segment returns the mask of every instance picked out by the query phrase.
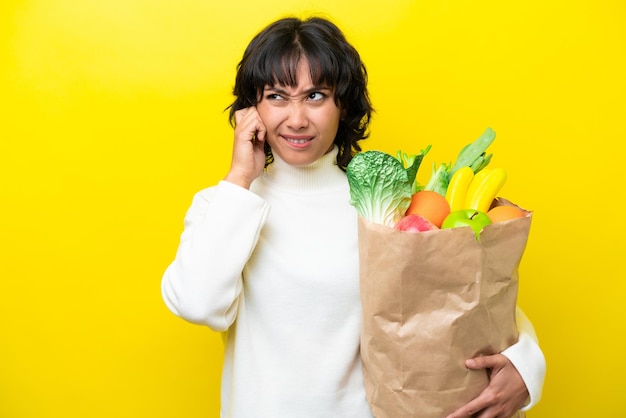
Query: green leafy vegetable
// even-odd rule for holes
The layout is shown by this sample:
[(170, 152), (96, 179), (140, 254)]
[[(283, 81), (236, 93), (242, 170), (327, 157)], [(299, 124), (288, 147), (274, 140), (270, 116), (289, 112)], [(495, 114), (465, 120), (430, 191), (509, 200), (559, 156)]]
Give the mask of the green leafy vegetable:
[(437, 167), (434, 162), (432, 166), (433, 173), (430, 178), (427, 184), (425, 185), (424, 190), (434, 191), (442, 195), (445, 196), (449, 182), (451, 177), (450, 172), (451, 164), (442, 163)]
[[(420, 154), (414, 155), (409, 155), (403, 151), (399, 150), (396, 157), (403, 165), (406, 168), (415, 166), (415, 173), (409, 173), (415, 178), (412, 185), (412, 194), (414, 194), (418, 191), (424, 189), (424, 186), (420, 185), (416, 178), (416, 174), (421, 163), (425, 155), (427, 154), (431, 147), (429, 144), (426, 148), (420, 151)], [(416, 159), (420, 158), (419, 159), (419, 164), (414, 165)]]
[(459, 153), (454, 164), (449, 164), (443, 163), (437, 167), (433, 163), (433, 171), (431, 176), (424, 189), (434, 191), (445, 196), (448, 186), (450, 180), (456, 171), (464, 166), (468, 166), (476, 173), (488, 165), (493, 154), (486, 154), (486, 150), (495, 138), (495, 133), (491, 128), (487, 128), (481, 136), (471, 143), (463, 147)]
[(386, 153), (379, 151), (365, 151), (354, 156), (346, 169), (347, 176), (350, 187), (350, 203), (356, 208), (359, 215), (372, 222), (393, 227), (407, 210), (411, 202), (413, 184), (425, 152), (410, 158), (411, 164), (406, 168), (400, 160)]
[(360, 216), (375, 223), (390, 226), (394, 226), (405, 213), (411, 202), (412, 195), (420, 190), (430, 190), (445, 196), (452, 175), (461, 167), (468, 166), (476, 173), (488, 165), (493, 154), (486, 154), (486, 150), (495, 138), (495, 133), (491, 128), (487, 128), (479, 138), (461, 149), (454, 164), (450, 163), (433, 164), (431, 177), (425, 186), (421, 186), (416, 179), (416, 175), (424, 157), (430, 149), (430, 145), (416, 155), (409, 155), (399, 150), (395, 157), (380, 151), (368, 151), (357, 154), (348, 165), (346, 170), (350, 188), (350, 202), (357, 210)]
[(460, 152), (454, 165), (450, 171), (450, 177), (459, 169), (464, 166), (469, 166), (476, 173), (486, 166), (489, 162), (493, 154), (486, 154), (486, 150), (495, 139), (495, 133), (491, 128), (487, 128), (481, 136), (473, 142), (465, 146)]

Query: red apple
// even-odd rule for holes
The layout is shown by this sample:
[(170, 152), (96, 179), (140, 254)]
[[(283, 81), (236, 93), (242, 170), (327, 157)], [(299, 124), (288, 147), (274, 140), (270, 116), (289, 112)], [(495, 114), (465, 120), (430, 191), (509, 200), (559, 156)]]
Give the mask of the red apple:
[(400, 221), (395, 225), (395, 229), (403, 231), (412, 232), (421, 232), (435, 230), (439, 228), (427, 219), (425, 217), (415, 214), (409, 214), (400, 219)]

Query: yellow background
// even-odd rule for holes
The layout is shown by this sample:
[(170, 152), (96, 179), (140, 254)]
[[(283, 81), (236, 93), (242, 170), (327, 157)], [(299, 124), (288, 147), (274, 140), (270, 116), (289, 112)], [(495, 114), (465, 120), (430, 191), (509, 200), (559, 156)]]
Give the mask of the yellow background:
[(248, 40), (268, 22), (286, 14), (322, 13), (334, 19), (360, 51), (369, 69), (371, 95), (377, 111), (366, 148), (413, 151), (434, 144), (419, 177), (429, 176), (431, 163), (453, 160), (461, 146), (475, 139), (488, 125), (497, 132), (492, 165), (505, 167), (510, 175), (502, 195), (535, 212), (530, 241), (521, 266), (520, 303), (535, 324), (549, 366), (543, 401), (527, 415), (534, 418), (626, 416), (622, 402), (626, 387), (625, 302), (626, 287), (624, 201), (626, 124), (626, 4), (619, 0), (523, 1), (363, 1), (357, 2), (272, 0), (268, 1), (40, 0), (4, 0), (0, 8), (0, 235), (0, 418), (167, 417), (217, 417), (221, 347), (219, 335), (176, 318), (165, 309), (160, 296), (160, 275), (174, 256), (185, 212), (195, 192), (220, 180), (229, 166), (231, 132), (224, 109), (230, 102), (235, 67)]

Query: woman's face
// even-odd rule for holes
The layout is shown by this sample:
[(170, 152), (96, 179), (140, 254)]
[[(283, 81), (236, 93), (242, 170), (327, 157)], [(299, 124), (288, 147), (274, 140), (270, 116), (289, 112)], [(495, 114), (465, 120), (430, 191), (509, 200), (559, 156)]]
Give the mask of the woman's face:
[(308, 62), (303, 59), (300, 63), (297, 70), (297, 86), (293, 87), (278, 85), (265, 87), (262, 97), (256, 107), (267, 131), (266, 139), (271, 147), (272, 152), (288, 163), (295, 166), (304, 166), (313, 163), (333, 148), (333, 144), (338, 128), (342, 110), (335, 104), (333, 88), (326, 86), (317, 86), (312, 83)]

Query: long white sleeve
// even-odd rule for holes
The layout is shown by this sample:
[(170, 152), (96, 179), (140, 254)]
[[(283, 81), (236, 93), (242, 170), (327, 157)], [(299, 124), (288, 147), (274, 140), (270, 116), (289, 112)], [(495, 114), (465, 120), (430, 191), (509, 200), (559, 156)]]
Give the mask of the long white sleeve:
[(268, 214), (269, 208), (266, 202), (254, 193), (226, 181), (222, 181), (216, 186), (202, 191), (196, 194), (185, 218), (184, 227), (176, 257), (166, 270), (162, 279), (162, 295), (166, 305), (174, 314), (194, 323), (207, 325), (214, 330), (222, 331), (228, 328), (235, 320), (238, 302), (242, 287), (242, 271), (258, 240), (259, 234)]
[(523, 311), (518, 306), (517, 311), (517, 321), (519, 332), (518, 342), (508, 348), (502, 352), (512, 363), (517, 369), (525, 383), (530, 395), (530, 401), (522, 410), (528, 410), (538, 403), (541, 397), (546, 371), (546, 364), (544, 355), (538, 344), (537, 337), (533, 325)]

